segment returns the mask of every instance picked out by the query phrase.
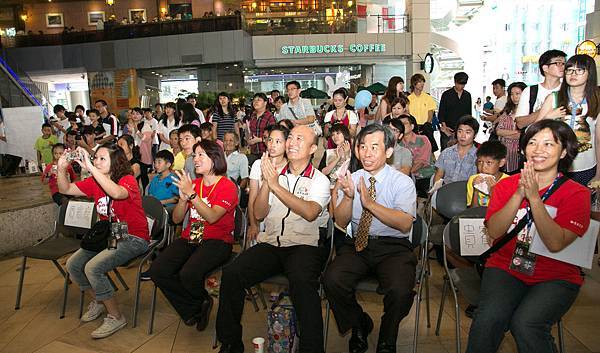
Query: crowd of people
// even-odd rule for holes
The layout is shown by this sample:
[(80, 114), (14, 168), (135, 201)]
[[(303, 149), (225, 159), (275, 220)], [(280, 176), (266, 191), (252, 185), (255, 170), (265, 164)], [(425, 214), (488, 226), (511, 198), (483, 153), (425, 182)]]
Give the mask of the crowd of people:
[[(297, 314), (301, 352), (324, 352), (320, 286), (321, 279), (341, 334), (351, 331), (348, 352), (366, 352), (374, 323), (355, 298), (356, 283), (370, 273), (375, 274), (384, 304), (376, 352), (395, 352), (399, 325), (413, 305), (416, 261), (409, 239), (417, 213), (417, 197), (427, 197), (433, 184), (467, 181), (467, 205), (488, 207), (486, 221), (490, 242), (496, 242), (520, 226), (520, 234), (490, 256), (482, 275), (482, 291), (469, 336), (468, 352), (496, 352), (507, 328), (513, 333), (519, 352), (554, 352), (550, 328), (570, 307), (584, 281), (577, 266), (528, 252), (532, 224), (550, 252), (562, 250), (587, 231), (590, 220), (590, 182), (597, 180), (596, 121), (600, 108), (595, 61), (586, 55), (568, 56), (553, 49), (540, 56), (539, 67), (545, 81), (527, 88), (523, 82), (511, 83), (506, 92), (504, 80), (493, 81), (496, 104), (485, 106), (479, 118), (471, 116), (473, 106), (470, 94), (464, 88), (469, 76), (461, 71), (454, 76), (455, 86), (443, 93), (439, 106), (424, 90), (425, 77), (417, 73), (410, 78), (410, 94), (406, 94), (402, 77), (391, 77), (385, 95), (364, 108), (354, 109), (344, 88), (334, 91), (329, 112), (316, 113), (309, 100), (300, 97), (301, 84), (293, 80), (286, 84), (287, 102), (278, 91), (254, 94), (251, 109), (236, 109), (229, 94), (220, 92), (213, 108), (205, 112), (196, 107), (195, 97), (150, 108), (130, 108), (123, 126), (104, 101), (99, 99), (89, 111), (78, 105), (73, 114), (56, 105), (55, 118), (46, 123), (35, 146), (54, 200), (59, 204), (72, 195), (94, 198), (100, 216), (128, 223), (130, 237), (114, 251), (91, 252), (81, 249), (66, 264), (73, 280), (93, 298), (82, 320), (91, 321), (108, 312), (103, 324), (91, 334), (97, 338), (108, 336), (127, 325), (105, 273), (147, 249), (148, 231), (142, 224), (141, 194), (147, 193), (160, 200), (169, 211), (172, 223), (183, 224), (181, 236), (160, 253), (148, 272), (186, 325), (195, 325), (200, 332), (206, 328), (214, 301), (203, 286), (206, 275), (231, 259), (236, 206), (248, 209), (248, 240), (256, 242), (223, 268), (216, 325), (222, 352), (243, 352), (241, 318), (246, 294), (245, 290), (279, 273), (289, 278), (289, 293)], [(329, 218), (334, 220), (336, 256), (321, 277), (327, 252), (326, 228)], [(480, 145), (474, 142), (482, 120), (491, 138)], [(317, 168), (311, 163), (321, 144), (325, 150)], [(436, 127), (441, 131), (439, 145), (433, 135)]]

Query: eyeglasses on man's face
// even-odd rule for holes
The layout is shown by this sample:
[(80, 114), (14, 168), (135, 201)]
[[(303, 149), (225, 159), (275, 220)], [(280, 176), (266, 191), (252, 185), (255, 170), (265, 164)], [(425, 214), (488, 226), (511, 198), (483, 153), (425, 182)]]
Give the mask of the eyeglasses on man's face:
[(586, 71), (586, 69), (584, 68), (569, 68), (565, 70), (565, 74), (568, 75), (579, 75), (577, 76), (583, 75)]
[(565, 66), (565, 62), (563, 61), (554, 61), (556, 62), (551, 62), (547, 64), (548, 66), (555, 65), (558, 67), (563, 67)]

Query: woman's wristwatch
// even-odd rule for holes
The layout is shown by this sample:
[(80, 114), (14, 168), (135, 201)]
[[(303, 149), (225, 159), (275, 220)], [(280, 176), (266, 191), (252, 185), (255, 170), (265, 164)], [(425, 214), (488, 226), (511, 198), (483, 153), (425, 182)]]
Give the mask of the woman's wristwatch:
[(187, 197), (187, 201), (191, 201), (197, 197), (198, 196), (196, 192), (194, 192)]

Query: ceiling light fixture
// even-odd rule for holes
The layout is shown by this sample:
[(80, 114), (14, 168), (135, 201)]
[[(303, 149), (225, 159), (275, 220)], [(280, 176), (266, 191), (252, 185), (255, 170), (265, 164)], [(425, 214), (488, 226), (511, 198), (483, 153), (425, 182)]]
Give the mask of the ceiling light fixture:
[(106, 0), (106, 4), (110, 6), (113, 6), (114, 4), (114, 0)]

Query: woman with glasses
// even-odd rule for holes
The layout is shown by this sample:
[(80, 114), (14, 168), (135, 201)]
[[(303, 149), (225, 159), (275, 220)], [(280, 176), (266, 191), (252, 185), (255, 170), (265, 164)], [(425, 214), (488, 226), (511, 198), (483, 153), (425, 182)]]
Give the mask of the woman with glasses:
[(408, 149), (400, 144), (401, 141), (404, 135), (405, 128), (403, 123), (399, 118), (394, 119), (389, 116), (383, 119), (383, 125), (389, 128), (393, 132), (395, 143), (393, 156), (386, 161), (386, 162), (404, 174), (410, 177), (413, 161), (412, 152)]
[(203, 331), (207, 325), (213, 301), (204, 286), (206, 275), (229, 260), (232, 252), (235, 210), (238, 203), (237, 186), (226, 176), (227, 165), (223, 150), (215, 141), (203, 140), (194, 146), (193, 157), (197, 179), (192, 179), (188, 173), (181, 171), (175, 171), (174, 184), (179, 188), (179, 201), (173, 210), (172, 218), (175, 223), (181, 223), (187, 216), (187, 221), (180, 238), (173, 241), (152, 264), (150, 270), (151, 279), (162, 292), (183, 320), (184, 324), (190, 326), (195, 325), (198, 331)]
[(399, 119), (402, 123), (404, 128), (404, 133), (398, 144), (408, 149), (412, 155), (412, 163), (410, 175), (414, 176), (418, 197), (427, 198), (427, 193), (430, 187), (431, 178), (435, 173), (434, 163), (432, 157), (432, 148), (430, 143), (426, 136), (417, 134), (416, 129), (418, 125), (415, 118), (410, 115), (401, 115)]
[(564, 71), (565, 77), (558, 92), (548, 96), (541, 107), (538, 119), (551, 119), (550, 113), (559, 108), (563, 113), (560, 119), (568, 124), (575, 133), (578, 141), (578, 154), (569, 171), (568, 176), (581, 184), (586, 185), (593, 179), (600, 179), (600, 175), (596, 169), (597, 162), (599, 158), (597, 154), (594, 140), (596, 135), (596, 120), (600, 111), (600, 91), (598, 87), (596, 65), (593, 58), (587, 55), (574, 55), (566, 62)]

